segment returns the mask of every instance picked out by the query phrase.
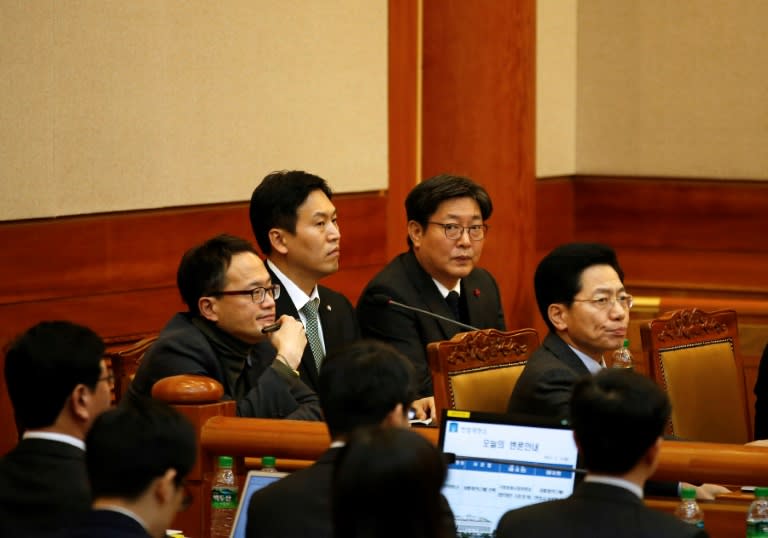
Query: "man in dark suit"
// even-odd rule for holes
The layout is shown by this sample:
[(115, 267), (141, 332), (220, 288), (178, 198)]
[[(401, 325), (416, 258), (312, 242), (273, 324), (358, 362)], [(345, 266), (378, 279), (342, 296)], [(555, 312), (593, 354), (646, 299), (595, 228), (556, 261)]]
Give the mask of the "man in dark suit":
[(181, 261), (177, 274), (177, 285), (189, 312), (176, 313), (143, 358), (127, 393), (129, 400), (150, 396), (152, 387), (158, 379), (181, 374), (192, 374), (210, 377), (220, 382), (227, 398), (236, 400), (238, 416), (321, 420), (318, 396), (299, 379), (298, 368), (306, 343), (303, 326), (292, 317), (284, 315), (277, 319), (281, 324), (279, 329), (265, 334), (262, 329), (275, 323), (275, 299), (280, 297), (281, 287), (274, 283), (251, 244), (244, 239), (227, 235), (219, 235), (187, 251)]
[(36, 324), (13, 342), (7, 350), (5, 362), (5, 378), (19, 431), (23, 433), (21, 442), (0, 460), (0, 536), (17, 537), (37, 536), (73, 522), (87, 513), (91, 500), (85, 464), (85, 437), (95, 418), (110, 406), (112, 378), (103, 360), (104, 345), (100, 337), (87, 328), (64, 321), (50, 321)]
[(455, 324), (387, 304), (387, 298), (432, 312), (478, 328), (506, 329), (498, 286), (490, 273), (476, 266), (481, 255), (487, 227), (486, 221), (492, 214), (492, 202), (484, 188), (464, 177), (440, 175), (419, 183), (409, 194), (405, 202), (408, 224), (408, 251), (399, 255), (371, 280), (363, 292), (357, 305), (357, 312), (363, 336), (387, 341), (412, 361), (416, 373), (419, 400), (416, 405), (419, 418), (435, 415), (431, 375), (426, 355), (426, 345), (431, 342), (448, 339), (457, 333), (468, 330)]
[(93, 508), (83, 521), (63, 531), (60, 538), (163, 538), (177, 512), (187, 507), (192, 500), (184, 486), (185, 479), (194, 464), (196, 456), (196, 437), (194, 428), (187, 418), (165, 403), (148, 398), (104, 412), (95, 422), (86, 439), (87, 448), (86, 463), (94, 497)]
[[(310, 536), (314, 538), (331, 538), (333, 534), (330, 499), (333, 470), (341, 449), (350, 435), (361, 428), (379, 425), (383, 427), (408, 427), (407, 410), (415, 394), (411, 366), (403, 356), (391, 347), (381, 342), (361, 340), (342, 347), (329, 354), (320, 373), (318, 393), (332, 441), (331, 447), (311, 467), (296, 472), (254, 493), (249, 503), (246, 538), (267, 538), (289, 536)], [(455, 534), (455, 522), (446, 501), (444, 508), (443, 524)]]
[[(594, 243), (569, 243), (555, 248), (540, 261), (534, 276), (535, 295), (540, 313), (550, 330), (540, 346), (530, 357), (510, 397), (508, 409), (511, 414), (525, 414), (559, 418), (568, 417), (570, 400), (574, 385), (582, 377), (600, 372), (605, 366), (604, 355), (622, 346), (626, 336), (633, 299), (626, 291), (623, 283), (624, 275), (613, 249), (605, 245)], [(677, 495), (677, 483), (649, 482), (649, 491), (657, 495)], [(697, 488), (698, 498), (710, 499), (729, 490), (717, 485), (705, 484)]]
[(323, 178), (301, 171), (282, 171), (268, 174), (253, 192), (250, 205), (250, 220), (254, 235), (261, 251), (267, 259), (266, 265), (273, 282), (280, 285), (284, 291), (276, 301), (277, 316), (286, 315), (302, 320), (306, 328), (309, 343), (306, 347), (298, 369), (302, 380), (313, 390), (317, 390), (319, 370), (325, 355), (336, 347), (359, 338), (359, 329), (352, 305), (344, 295), (318, 284), (319, 280), (338, 271), (340, 254), (340, 233), (331, 190)]
[(670, 413), (670, 405), (666, 394), (650, 379), (629, 371), (605, 369), (593, 376), (585, 376), (573, 387), (570, 411), (575, 439), (588, 474), (569, 498), (532, 505), (508, 512), (501, 518), (496, 534), (498, 538), (567, 536), (596, 538), (621, 537), (648, 538), (707, 537), (704, 529), (685, 523), (666, 513), (646, 507), (643, 501), (643, 485), (656, 468), (664, 429)]

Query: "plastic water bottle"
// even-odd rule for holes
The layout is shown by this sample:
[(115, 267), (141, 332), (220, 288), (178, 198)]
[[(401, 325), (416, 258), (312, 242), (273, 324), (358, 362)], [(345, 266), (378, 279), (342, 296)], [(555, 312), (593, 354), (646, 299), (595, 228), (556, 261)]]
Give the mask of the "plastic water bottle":
[(703, 513), (696, 500), (696, 490), (691, 487), (683, 487), (681, 493), (681, 502), (675, 510), (675, 515), (678, 519), (702, 529), (704, 528), (704, 522)]
[(755, 490), (755, 499), (751, 504), (747, 512), (747, 532), (746, 534), (747, 538), (768, 538), (768, 487), (757, 487)]
[(262, 466), (260, 470), (264, 472), (277, 472), (276, 465), (276, 461), (274, 456), (262, 456)]
[(210, 538), (229, 538), (238, 504), (238, 489), (232, 468), (233, 460), (231, 456), (220, 456), (218, 460), (218, 469), (212, 485), (211, 496), (211, 521)]
[(625, 339), (622, 347), (614, 351), (612, 364), (612, 368), (633, 369), (633, 359), (629, 349), (630, 341)]

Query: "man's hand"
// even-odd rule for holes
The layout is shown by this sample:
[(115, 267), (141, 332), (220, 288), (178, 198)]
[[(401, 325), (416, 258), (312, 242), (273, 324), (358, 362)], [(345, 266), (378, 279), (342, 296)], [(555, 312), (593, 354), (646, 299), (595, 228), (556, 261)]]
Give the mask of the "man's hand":
[(692, 484), (682, 483), (682, 486), (687, 487), (694, 487), (696, 491), (696, 496), (697, 500), (714, 500), (719, 495), (727, 493), (731, 493), (731, 491), (723, 486), (714, 484), (705, 483), (699, 486), (693, 486)]
[(425, 420), (429, 418), (436, 420), (436, 411), (434, 397), (430, 396), (416, 400), (410, 405), (415, 411), (416, 415), (415, 418), (419, 420)]
[(303, 326), (301, 322), (290, 316), (283, 315), (277, 320), (281, 323), (281, 327), (276, 331), (267, 334), (270, 342), (277, 350), (278, 360), (283, 360), (292, 370), (298, 370), (307, 341)]

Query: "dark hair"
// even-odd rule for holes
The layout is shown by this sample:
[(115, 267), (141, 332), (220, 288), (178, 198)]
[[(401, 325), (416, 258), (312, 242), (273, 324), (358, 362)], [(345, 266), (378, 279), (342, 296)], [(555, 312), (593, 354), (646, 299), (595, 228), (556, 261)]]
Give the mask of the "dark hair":
[(288, 171), (284, 170), (271, 173), (265, 177), (259, 185), (254, 189), (251, 199), (249, 212), (251, 225), (254, 235), (260, 250), (267, 257), (271, 252), (271, 243), (269, 237), (269, 231), (274, 228), (283, 228), (291, 234), (295, 233), (298, 209), (313, 191), (320, 190), (331, 200), (332, 192), (326, 181), (320, 177), (303, 171)]
[(257, 254), (252, 244), (244, 239), (232, 235), (222, 234), (188, 250), (183, 256), (177, 271), (177, 285), (182, 298), (191, 313), (199, 314), (198, 302), (200, 298), (221, 290), (226, 284), (226, 274), (233, 256), (245, 252)]
[(412, 365), (404, 356), (388, 344), (373, 340), (359, 340), (335, 349), (324, 360), (318, 379), (318, 396), (330, 434), (333, 438), (351, 433), (361, 427), (377, 425), (400, 403), (405, 413), (416, 396)]
[(48, 427), (54, 423), (77, 385), (82, 384), (95, 391), (101, 372), (101, 363), (104, 353), (104, 344), (101, 338), (89, 328), (66, 321), (45, 321), (35, 325), (14, 340), (7, 348), (4, 369), (7, 388), (14, 410), (19, 429)]
[(570, 308), (576, 295), (582, 288), (581, 275), (587, 268), (597, 265), (609, 265), (616, 271), (622, 283), (625, 275), (618, 262), (615, 251), (611, 247), (596, 243), (569, 243), (555, 248), (540, 261), (536, 270), (534, 278), (534, 286), (537, 303), (540, 313), (550, 330), (556, 330), (548, 317), (548, 309), (551, 304), (562, 303)]
[[(493, 209), (490, 197), (483, 187), (466, 177), (442, 174), (423, 181), (416, 185), (408, 195), (405, 201), (405, 208), (408, 221), (416, 221), (425, 229), (431, 217), (438, 209), (441, 203), (450, 199), (468, 197), (474, 199), (477, 203), (484, 221), (491, 217)], [(412, 248), (412, 242), (408, 236), (408, 245)]]
[(615, 369), (604, 369), (593, 376), (586, 376), (575, 384), (570, 405), (570, 415), (576, 439), (579, 443), (584, 464), (589, 471), (613, 474), (623, 474), (633, 468), (644, 454), (656, 441), (663, 432), (671, 411), (670, 402), (665, 392), (650, 379), (634, 372)]
[(86, 464), (94, 498), (105, 496), (135, 500), (143, 493), (153, 480), (161, 476), (169, 469), (176, 469), (175, 483), (180, 485), (194, 464), (196, 456), (196, 437), (194, 428), (187, 418), (164, 402), (150, 398), (141, 398), (106, 411), (97, 418), (86, 437)]
[(390, 538), (394, 536), (413, 538), (442, 538), (446, 536), (441, 491), (446, 475), (446, 466), (437, 448), (415, 431), (397, 428), (375, 428), (358, 431), (342, 450), (335, 468), (332, 492), (332, 512), (336, 538)]

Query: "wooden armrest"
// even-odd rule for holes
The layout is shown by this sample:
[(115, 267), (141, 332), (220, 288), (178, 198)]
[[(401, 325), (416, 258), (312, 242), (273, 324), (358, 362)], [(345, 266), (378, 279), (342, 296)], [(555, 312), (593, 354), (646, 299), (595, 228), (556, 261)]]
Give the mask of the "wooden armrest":
[(214, 379), (203, 376), (183, 374), (164, 378), (157, 381), (153, 386), (151, 392), (153, 398), (172, 404), (202, 404), (219, 402), (224, 393), (222, 385)]

